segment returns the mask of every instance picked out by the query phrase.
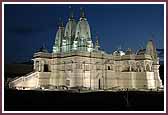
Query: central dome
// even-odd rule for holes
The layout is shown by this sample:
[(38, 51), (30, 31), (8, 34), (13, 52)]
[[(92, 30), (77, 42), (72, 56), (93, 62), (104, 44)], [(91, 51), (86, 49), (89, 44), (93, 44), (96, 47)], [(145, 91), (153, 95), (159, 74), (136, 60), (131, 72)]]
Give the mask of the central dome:
[(85, 10), (81, 9), (81, 13), (80, 18), (77, 24), (75, 19), (74, 18), (73, 13), (72, 11), (69, 17), (69, 19), (64, 30), (63, 21), (62, 23), (59, 27), (59, 28), (56, 35), (54, 47), (53, 45), (53, 53), (67, 52), (76, 51), (84, 51), (89, 52), (93, 51), (93, 44), (91, 38), (90, 26), (89, 25), (84, 13), (84, 11)]
[(80, 38), (88, 40), (92, 40), (91, 39), (90, 27), (86, 18), (80, 18), (80, 20), (77, 25), (76, 30), (75, 38)]
[(67, 24), (66, 23), (65, 31), (65, 35), (64, 33), (65, 37), (72, 38), (70, 37), (75, 37), (76, 26), (76, 22), (74, 18), (73, 17), (73, 13), (69, 18), (69, 20)]
[(91, 38), (91, 36), (90, 27), (86, 18), (85, 19), (85, 15), (83, 10), (82, 8), (81, 13), (80, 20), (78, 22), (76, 27), (75, 38), (73, 45), (73, 48), (74, 50), (87, 51), (91, 52), (93, 49), (93, 44)]
[(66, 23), (65, 31), (64, 35), (66, 40), (66, 51), (71, 51), (73, 42), (75, 38), (76, 26), (76, 22), (74, 18), (73, 17), (73, 13), (69, 18), (69, 20), (67, 24)]

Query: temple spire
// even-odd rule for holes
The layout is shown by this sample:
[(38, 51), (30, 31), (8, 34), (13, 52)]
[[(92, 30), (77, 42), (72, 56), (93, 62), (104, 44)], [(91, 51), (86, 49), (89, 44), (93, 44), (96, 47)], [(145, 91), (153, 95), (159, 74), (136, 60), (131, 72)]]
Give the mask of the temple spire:
[(95, 46), (95, 50), (98, 51), (100, 47), (98, 37), (97, 33), (96, 35), (96, 39)]
[(71, 6), (69, 6), (70, 13), (69, 18), (69, 19), (73, 19), (74, 18), (74, 14)]
[(85, 18), (85, 13), (83, 8), (80, 8), (80, 18)]
[(63, 21), (62, 19), (61, 24), (61, 25), (59, 26), (64, 27)]
[(59, 27), (64, 27), (64, 24), (62, 19), (61, 18), (60, 16), (59, 21), (59, 25), (58, 23)]

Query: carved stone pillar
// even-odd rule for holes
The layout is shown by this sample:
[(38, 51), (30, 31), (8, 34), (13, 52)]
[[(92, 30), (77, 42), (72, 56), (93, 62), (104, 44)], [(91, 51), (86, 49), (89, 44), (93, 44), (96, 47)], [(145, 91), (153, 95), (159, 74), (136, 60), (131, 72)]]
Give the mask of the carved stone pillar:
[(163, 87), (162, 82), (161, 78), (160, 80), (159, 70), (159, 66), (161, 65), (153, 65), (154, 75), (155, 80), (156, 88), (160, 88)]

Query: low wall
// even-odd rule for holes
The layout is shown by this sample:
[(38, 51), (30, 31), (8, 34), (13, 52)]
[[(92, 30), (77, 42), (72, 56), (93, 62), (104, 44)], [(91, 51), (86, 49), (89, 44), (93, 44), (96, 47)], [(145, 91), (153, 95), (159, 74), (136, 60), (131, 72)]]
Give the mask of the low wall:
[(49, 84), (49, 83), (51, 72), (39, 72), (39, 79), (38, 86), (48, 86)]
[(105, 83), (106, 88), (114, 87), (127, 88), (145, 88), (149, 89), (151, 88), (155, 88), (155, 82), (156, 82), (154, 78), (154, 73), (152, 72), (107, 72), (107, 75), (105, 77), (106, 82)]

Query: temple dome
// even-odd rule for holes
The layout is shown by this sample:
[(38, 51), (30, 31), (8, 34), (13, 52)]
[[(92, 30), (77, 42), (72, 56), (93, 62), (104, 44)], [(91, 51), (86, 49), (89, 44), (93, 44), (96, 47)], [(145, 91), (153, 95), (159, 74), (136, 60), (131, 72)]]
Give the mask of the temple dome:
[(90, 27), (86, 18), (80, 18), (80, 19), (77, 25), (76, 30), (75, 38), (80, 38), (85, 39), (91, 41), (91, 36)]
[(93, 49), (93, 44), (91, 38), (90, 26), (89, 25), (84, 13), (83, 9), (81, 9), (81, 14), (80, 19), (77, 24), (76, 29), (75, 35), (75, 39), (73, 43), (73, 48), (74, 50), (87, 51), (91, 52)]
[(65, 37), (71, 38), (69, 37), (75, 37), (76, 26), (76, 22), (75, 19), (71, 18), (69, 18), (69, 20), (66, 25), (65, 30), (65, 34), (64, 32)]
[(53, 47), (53, 53), (56, 53), (61, 51), (62, 43), (63, 38), (64, 40), (64, 30), (63, 21), (59, 26), (59, 27), (56, 33), (54, 46)]
[(86, 18), (85, 14), (84, 9), (81, 8), (80, 19), (77, 24), (75, 38), (81, 39), (85, 39), (87, 41), (91, 41), (91, 36), (90, 27)]

